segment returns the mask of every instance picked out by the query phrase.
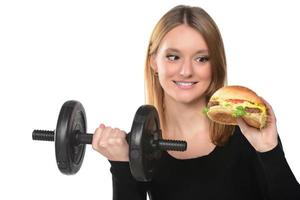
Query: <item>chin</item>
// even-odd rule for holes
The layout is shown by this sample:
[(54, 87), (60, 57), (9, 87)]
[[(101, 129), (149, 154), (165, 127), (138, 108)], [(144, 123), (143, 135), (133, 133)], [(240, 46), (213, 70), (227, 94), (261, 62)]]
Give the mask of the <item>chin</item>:
[(200, 102), (200, 101), (202, 97), (203, 96), (198, 97), (200, 96), (190, 95), (177, 95), (173, 97), (174, 100), (179, 103), (186, 104), (192, 104), (196, 102)]

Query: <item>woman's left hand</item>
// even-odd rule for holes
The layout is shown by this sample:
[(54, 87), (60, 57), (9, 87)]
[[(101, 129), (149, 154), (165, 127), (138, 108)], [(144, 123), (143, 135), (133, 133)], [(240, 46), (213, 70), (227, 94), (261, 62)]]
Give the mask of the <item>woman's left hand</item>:
[(244, 135), (253, 147), (259, 152), (265, 152), (271, 150), (278, 145), (278, 135), (276, 123), (276, 118), (273, 110), (271, 106), (267, 101), (262, 98), (264, 102), (266, 105), (268, 114), (267, 123), (265, 127), (261, 129), (257, 129), (247, 125), (242, 118), (238, 118), (237, 121), (239, 127)]

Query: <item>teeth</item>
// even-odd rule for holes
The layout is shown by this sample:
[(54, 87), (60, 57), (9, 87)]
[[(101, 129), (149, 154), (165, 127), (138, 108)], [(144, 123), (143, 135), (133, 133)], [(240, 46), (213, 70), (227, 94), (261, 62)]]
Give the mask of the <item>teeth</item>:
[(196, 83), (194, 82), (179, 82), (175, 81), (176, 84), (180, 86), (191, 86), (192, 85)]

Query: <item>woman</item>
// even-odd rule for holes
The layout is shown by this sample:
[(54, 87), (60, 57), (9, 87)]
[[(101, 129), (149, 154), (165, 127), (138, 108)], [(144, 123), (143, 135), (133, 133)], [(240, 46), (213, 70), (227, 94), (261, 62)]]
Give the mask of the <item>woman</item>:
[(266, 128), (259, 130), (249, 127), (240, 118), (237, 126), (227, 126), (211, 122), (201, 111), (206, 105), (211, 95), (218, 89), (226, 84), (226, 63), (223, 43), (218, 29), (212, 18), (200, 7), (176, 6), (163, 16), (156, 26), (151, 36), (146, 59), (145, 72), (147, 103), (155, 106), (159, 113), (164, 139), (186, 140), (189, 148), (184, 152), (164, 152), (156, 170), (152, 181), (148, 183), (137, 182), (131, 175), (128, 162), (128, 145), (125, 139), (125, 132), (115, 128), (107, 127), (102, 124), (95, 132), (93, 140), (93, 148), (109, 159), (111, 166), (111, 170), (113, 178), (113, 200), (128, 199), (134, 200), (146, 199), (146, 192), (152, 200), (163, 199), (181, 199), (300, 199), (299, 185), (287, 163), (278, 137), (275, 116), (270, 105), (266, 102), (269, 112), (268, 124)]

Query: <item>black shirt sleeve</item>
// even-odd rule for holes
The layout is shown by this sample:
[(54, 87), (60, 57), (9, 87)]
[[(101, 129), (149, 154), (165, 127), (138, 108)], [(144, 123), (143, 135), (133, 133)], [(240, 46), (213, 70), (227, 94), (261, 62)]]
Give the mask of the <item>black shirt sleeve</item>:
[(283, 150), (281, 143), (279, 138), (279, 144), (273, 149), (267, 152), (261, 153), (257, 153), (262, 165), (266, 180), (267, 184), (266, 185), (266, 192), (268, 196), (271, 200), (283, 199), (296, 200), (300, 200), (300, 186), (292, 172), (285, 158)]
[(129, 163), (130, 162), (116, 161), (109, 161), (111, 165), (111, 166), (110, 170), (112, 174), (113, 192), (113, 200), (146, 200), (146, 187), (147, 183), (136, 181), (133, 177), (130, 170)]

